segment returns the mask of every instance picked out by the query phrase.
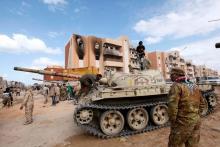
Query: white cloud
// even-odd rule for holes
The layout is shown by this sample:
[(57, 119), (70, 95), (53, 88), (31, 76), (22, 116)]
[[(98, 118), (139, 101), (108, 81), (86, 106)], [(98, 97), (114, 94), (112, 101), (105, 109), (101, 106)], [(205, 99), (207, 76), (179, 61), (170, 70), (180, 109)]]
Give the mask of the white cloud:
[(40, 57), (40, 58), (33, 60), (32, 67), (40, 69), (41, 67), (41, 69), (47, 67), (47, 66), (56, 65), (62, 66), (62, 63), (59, 61), (51, 59), (47, 57)]
[(39, 52), (51, 54), (60, 54), (61, 52), (62, 51), (58, 48), (54, 48), (48, 47), (45, 43), (45, 42), (38, 38), (33, 37), (29, 37), (25, 35), (21, 34), (13, 34), (12, 37), (6, 36), (8, 35), (0, 34), (0, 52), (18, 53), (24, 53)]
[(51, 31), (53, 32), (49, 32), (48, 35), (49, 37), (54, 38), (58, 37), (59, 36), (63, 36), (64, 34), (64, 32), (57, 32)]
[(48, 9), (53, 12), (56, 12), (56, 10), (62, 11), (64, 13), (65, 6), (68, 4), (66, 0), (42, 0), (43, 3), (47, 5), (48, 5)]
[(189, 0), (176, 0), (175, 2), (177, 6), (170, 11), (164, 14), (157, 16), (155, 16), (147, 20), (141, 20), (136, 23), (134, 27), (134, 30), (138, 33), (144, 34), (146, 36), (161, 38), (160, 40), (164, 37), (171, 36), (175, 38), (181, 38), (195, 35), (206, 34), (220, 28), (219, 22), (213, 22), (211, 23), (207, 21), (214, 19), (219, 18), (220, 2), (219, 0), (197, 0), (193, 1)]
[(191, 59), (195, 65), (205, 65), (210, 68), (216, 69), (216, 70), (220, 71), (220, 58), (219, 60), (220, 54), (220, 49), (216, 49), (215, 47), (215, 43), (218, 42), (220, 42), (220, 37), (215, 37), (204, 40), (201, 40), (199, 41), (186, 44), (176, 47), (175, 47), (170, 50), (176, 50), (180, 51), (180, 54), (187, 59)]
[(145, 38), (145, 41), (149, 44), (153, 44), (159, 42), (161, 39), (161, 37), (149, 37)]
[(65, 0), (42, 0), (43, 2), (44, 3), (50, 5), (62, 5), (67, 4), (67, 1)]

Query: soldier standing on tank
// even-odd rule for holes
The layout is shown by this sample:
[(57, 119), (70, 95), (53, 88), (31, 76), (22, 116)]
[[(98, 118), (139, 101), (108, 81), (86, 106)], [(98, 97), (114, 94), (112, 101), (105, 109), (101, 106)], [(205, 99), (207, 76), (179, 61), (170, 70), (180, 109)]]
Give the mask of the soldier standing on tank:
[(140, 41), (138, 46), (137, 46), (136, 50), (138, 57), (139, 62), (140, 61), (141, 69), (142, 71), (144, 67), (143, 66), (143, 62), (145, 55), (145, 46), (144, 46), (142, 41)]
[(200, 137), (200, 124), (201, 126), (200, 114), (201, 110), (205, 107), (205, 103), (200, 91), (196, 85), (191, 82), (187, 81), (184, 71), (180, 68), (172, 68), (170, 74), (171, 80), (174, 82), (170, 89), (168, 97), (169, 97), (168, 105), (168, 109), (169, 119), (171, 123), (171, 131), (170, 133), (168, 146), (171, 147), (182, 147), (180, 146), (184, 145), (187, 147), (198, 147), (198, 145)]
[(24, 124), (25, 125), (31, 124), (33, 122), (32, 113), (33, 115), (34, 102), (32, 88), (30, 87), (28, 87), (26, 93), (25, 92), (25, 97), (20, 107), (20, 110), (24, 109), (22, 108), (25, 107), (25, 116), (26, 120)]

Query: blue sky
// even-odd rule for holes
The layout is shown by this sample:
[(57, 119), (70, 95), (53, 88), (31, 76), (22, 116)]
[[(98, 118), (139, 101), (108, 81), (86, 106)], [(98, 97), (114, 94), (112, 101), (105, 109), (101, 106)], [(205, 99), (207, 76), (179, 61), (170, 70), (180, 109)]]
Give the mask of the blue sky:
[(49, 64), (55, 64), (64, 65), (64, 47), (73, 32), (84, 35), (94, 35), (100, 37), (116, 38), (122, 35), (128, 36), (131, 42), (135, 45), (139, 40), (143, 40), (148, 51), (160, 50), (165, 51), (172, 49), (180, 50), (181, 54), (188, 59), (192, 59), (195, 64), (204, 64), (209, 67), (216, 69), (220, 71), (220, 50), (214, 49), (214, 42), (220, 42), (220, 21), (209, 22), (207, 21), (220, 18), (220, 2), (217, 0), (197, 0), (193, 1), (187, 0), (119, 0), (113, 0), (109, 1), (105, 0), (38, 0), (0, 0), (0, 7), (1, 11), (0, 16), (0, 75), (9, 80), (19, 80), (28, 83), (32, 83), (31, 78), (38, 76), (34, 74), (25, 74), (21, 72), (12, 71), (14, 66), (18, 66), (42, 68)]

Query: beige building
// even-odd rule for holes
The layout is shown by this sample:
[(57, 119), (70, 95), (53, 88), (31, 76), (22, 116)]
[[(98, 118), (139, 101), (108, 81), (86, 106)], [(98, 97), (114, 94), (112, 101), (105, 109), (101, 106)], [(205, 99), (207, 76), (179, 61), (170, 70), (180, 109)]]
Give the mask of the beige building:
[(163, 75), (165, 79), (169, 79), (169, 66), (170, 64), (168, 62), (168, 54), (164, 52), (160, 52), (154, 51), (156, 52), (152, 52), (148, 53), (148, 58), (151, 62), (151, 69), (158, 69)]
[(187, 75), (188, 77), (193, 79), (197, 77), (212, 76), (210, 77), (217, 76), (218, 76), (218, 72), (215, 70), (210, 69), (200, 65), (198, 66), (192, 64), (192, 60), (186, 60), (182, 57), (180, 55), (178, 51), (164, 52), (160, 52), (154, 51), (156, 52), (152, 52), (148, 53), (148, 57), (150, 60), (152, 64), (151, 68), (160, 70), (166, 80), (170, 79), (169, 70), (171, 68), (175, 67), (179, 67), (183, 69)]
[(215, 77), (219, 76), (218, 71), (208, 68), (204, 65), (198, 65), (200, 66), (195, 66), (195, 77)]
[(133, 69), (135, 70), (139, 70), (140, 69), (140, 65), (138, 61), (136, 60), (137, 58), (136, 53), (136, 49), (134, 48), (130, 48), (129, 51), (129, 62), (130, 68), (129, 69), (130, 73)]
[(191, 60), (189, 60), (185, 62), (185, 66), (186, 64), (185, 68), (186, 66), (185, 71), (186, 72), (188, 77), (193, 78), (195, 78), (195, 74), (194, 65), (193, 65)]
[(114, 39), (104, 38), (98, 38), (94, 36), (82, 36), (74, 34), (73, 34), (65, 47), (65, 68), (71, 69), (78, 68), (90, 67), (94, 67), (99, 69), (99, 73), (103, 74), (107, 74), (109, 72), (114, 72), (119, 71), (127, 73), (129, 72), (129, 42), (127, 37), (123, 36), (118, 39), (112, 40)]

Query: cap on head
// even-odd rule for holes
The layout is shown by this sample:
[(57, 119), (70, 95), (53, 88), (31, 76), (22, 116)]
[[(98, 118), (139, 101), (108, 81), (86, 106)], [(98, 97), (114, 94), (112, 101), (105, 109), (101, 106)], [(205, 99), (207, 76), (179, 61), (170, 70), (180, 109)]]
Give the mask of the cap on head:
[(178, 67), (174, 67), (176, 68), (172, 68), (170, 71), (170, 75), (175, 74), (179, 76), (185, 76), (185, 74), (184, 70)]

